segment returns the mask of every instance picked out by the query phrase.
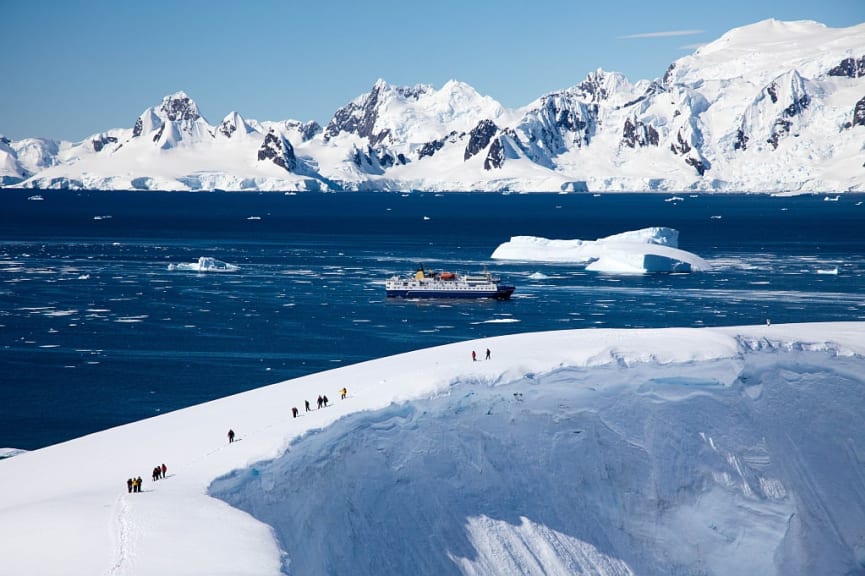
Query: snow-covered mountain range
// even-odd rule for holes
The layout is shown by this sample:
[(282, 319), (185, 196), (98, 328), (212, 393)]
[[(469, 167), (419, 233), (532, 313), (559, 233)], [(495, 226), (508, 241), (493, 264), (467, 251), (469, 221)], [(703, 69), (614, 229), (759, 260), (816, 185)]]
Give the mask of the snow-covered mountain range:
[(464, 83), (451, 80), (439, 89), (426, 85), (399, 88), (379, 79), (370, 91), (337, 110), (326, 127), (313, 122), (250, 120), (233, 111), (215, 125), (207, 121), (194, 101), (182, 91), (166, 96), (161, 103), (144, 111), (129, 128), (111, 129), (77, 142), (31, 139), (12, 141), (0, 135), (0, 185), (39, 188), (202, 190), (274, 190), (579, 191), (630, 191), (797, 192), (865, 191), (865, 23), (847, 28), (830, 28), (813, 21), (784, 22), (768, 20), (729, 31), (717, 40), (672, 63), (660, 78), (632, 83), (621, 74), (598, 69), (573, 87), (544, 95), (520, 109), (509, 109)]

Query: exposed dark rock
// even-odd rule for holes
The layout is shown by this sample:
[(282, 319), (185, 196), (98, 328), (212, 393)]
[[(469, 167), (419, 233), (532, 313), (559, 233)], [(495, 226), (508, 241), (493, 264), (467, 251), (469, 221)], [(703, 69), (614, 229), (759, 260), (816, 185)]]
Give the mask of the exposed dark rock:
[(791, 118), (800, 114), (807, 109), (810, 103), (811, 99), (808, 94), (804, 94), (792, 102), (789, 106), (785, 108), (783, 114), (786, 117)]
[(675, 62), (669, 65), (662, 78), (662, 83), (665, 88), (670, 89), (672, 82), (672, 75), (675, 68)]
[(597, 102), (607, 99), (609, 95), (603, 83), (608, 76), (602, 72), (594, 72), (587, 75), (586, 79), (581, 82), (577, 87), (590, 101)]
[(780, 117), (775, 120), (769, 137), (766, 141), (773, 146), (773, 149), (777, 149), (781, 137), (789, 133), (793, 124), (790, 119), (799, 115), (810, 105), (810, 98), (807, 94), (803, 94), (784, 109)]
[(419, 159), (426, 157), (432, 157), (436, 152), (444, 147), (445, 143), (449, 141), (453, 143), (465, 134), (463, 133), (459, 133), (454, 130), (447, 135), (439, 139), (428, 142), (424, 144), (417, 150), (418, 158)]
[(663, 85), (655, 81), (653, 81), (649, 86), (644, 92), (644, 93), (637, 98), (628, 102), (623, 105), (623, 108), (626, 108), (645, 100), (657, 94), (662, 93), (666, 91)]
[(766, 91), (770, 97), (772, 103), (777, 103), (778, 99), (777, 92), (777, 86), (775, 82), (771, 82), (766, 88)]
[(95, 151), (99, 152), (108, 144), (117, 142), (117, 138), (113, 136), (100, 135), (100, 137), (92, 140), (92, 144)]
[(160, 109), (164, 112), (168, 120), (173, 121), (193, 121), (200, 118), (196, 105), (190, 98), (184, 95), (176, 95), (164, 99)]
[(158, 142), (164, 132), (165, 124), (161, 125), (158, 131), (154, 134), (153, 138), (153, 142)]
[(657, 131), (653, 126), (644, 124), (640, 119), (632, 121), (629, 117), (625, 122), (623, 129), (622, 143), (631, 148), (651, 146), (656, 146), (659, 144), (659, 135)]
[(229, 139), (237, 129), (235, 123), (228, 120), (224, 120), (217, 129), (222, 134)]
[(310, 140), (322, 130), (320, 125), (316, 121), (311, 121), (304, 123), (290, 120), (285, 123), (287, 128), (296, 130), (301, 135), (302, 141), (306, 142)]
[(675, 154), (686, 154), (691, 151), (691, 146), (684, 137), (681, 128), (677, 134), (677, 142), (671, 144), (671, 151)]
[(7, 144), (7, 145), (11, 143), (11, 140), (8, 138), (2, 135), (0, 135), (0, 144)]
[(684, 160), (687, 164), (695, 168), (699, 175), (702, 177), (708, 168), (705, 161), (695, 158), (689, 156)]
[(843, 76), (851, 78), (856, 78), (865, 76), (865, 55), (857, 59), (851, 57), (843, 59), (839, 64), (828, 71), (828, 75), (833, 76)]
[(297, 167), (297, 160), (291, 143), (281, 135), (277, 134), (271, 129), (265, 137), (261, 147), (258, 149), (258, 161), (268, 160), (290, 172), (294, 172)]
[(505, 161), (505, 153), (501, 138), (494, 138), (484, 162), (484, 169), (488, 171), (494, 168), (501, 168)]
[(417, 153), (419, 159), (426, 157), (432, 157), (436, 152), (444, 147), (445, 139), (441, 139), (425, 143), (418, 149)]
[(865, 97), (864, 97), (858, 101), (854, 107), (853, 120), (852, 122), (854, 126), (865, 126)]
[(738, 129), (736, 139), (733, 146), (735, 150), (746, 150), (749, 137), (745, 133), (742, 128)]
[(471, 130), (464, 155), (464, 161), (469, 159), (487, 147), (498, 130), (497, 126), (494, 122), (485, 119), (479, 122), (477, 126)]
[(139, 117), (136, 121), (136, 122), (133, 129), (132, 136), (132, 137), (136, 137), (140, 136), (143, 130), (143, 123), (141, 118)]

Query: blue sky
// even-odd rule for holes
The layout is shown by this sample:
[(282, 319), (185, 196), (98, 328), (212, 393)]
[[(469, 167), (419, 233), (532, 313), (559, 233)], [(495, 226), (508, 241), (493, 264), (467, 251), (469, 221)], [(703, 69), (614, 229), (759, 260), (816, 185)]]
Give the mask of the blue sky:
[(631, 81), (660, 77), (670, 63), (733, 28), (766, 19), (815, 20), (836, 28), (865, 22), (865, 3), (861, 0), (729, 0), (722, 2), (606, 0), (587, 2), (572, 0), (437, 0), (429, 2), (400, 1), (272, 0), (124, 0), (0, 0), (0, 36), (5, 50), (0, 62), (0, 133), (10, 138), (39, 137), (76, 140), (110, 128), (131, 127), (139, 114), (167, 94), (182, 89), (195, 99), (206, 118), (214, 124), (232, 110), (259, 120), (315, 120), (324, 125), (338, 108), (368, 90), (379, 77), (394, 85), (430, 84), (437, 88), (450, 79), (462, 80), (508, 107), (519, 107), (546, 93), (575, 85), (596, 68), (624, 73)]

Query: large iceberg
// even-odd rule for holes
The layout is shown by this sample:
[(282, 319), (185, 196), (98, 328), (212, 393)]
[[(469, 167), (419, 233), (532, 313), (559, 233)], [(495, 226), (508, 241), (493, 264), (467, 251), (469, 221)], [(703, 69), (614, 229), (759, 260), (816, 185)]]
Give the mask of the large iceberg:
[(584, 265), (587, 270), (609, 273), (630, 274), (669, 272), (693, 272), (710, 270), (710, 264), (695, 254), (678, 248), (678, 231), (672, 228), (654, 227), (630, 231), (594, 240), (561, 240), (530, 236), (514, 236), (510, 240), (498, 246), (491, 256), (493, 259), (575, 264)]

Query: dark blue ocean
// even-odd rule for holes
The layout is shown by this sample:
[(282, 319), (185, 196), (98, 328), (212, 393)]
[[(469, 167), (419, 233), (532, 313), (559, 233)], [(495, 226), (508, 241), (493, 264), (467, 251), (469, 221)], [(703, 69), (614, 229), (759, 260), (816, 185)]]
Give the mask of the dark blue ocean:
[[(863, 195), (776, 197), (761, 195), (683, 195), (677, 202), (664, 195), (553, 195), (340, 193), (336, 194), (101, 192), (43, 191), (43, 200), (28, 200), (34, 191), (3, 190), (0, 207), (0, 447), (31, 449), (301, 375), (415, 349), (469, 339), (529, 331), (606, 327), (715, 326), (766, 323), (862, 320), (865, 316), (865, 207)], [(666, 226), (680, 230), (679, 247), (703, 257), (714, 266), (710, 273), (618, 276), (587, 272), (578, 266), (491, 261), (492, 250), (515, 235), (591, 239), (650, 226)], [(412, 272), (417, 262), (436, 269), (471, 272), (487, 268), (518, 287), (511, 301), (393, 301), (385, 299), (383, 281), (388, 275)], [(240, 267), (233, 273), (202, 273), (169, 269), (169, 265), (194, 261), (206, 255)]]

